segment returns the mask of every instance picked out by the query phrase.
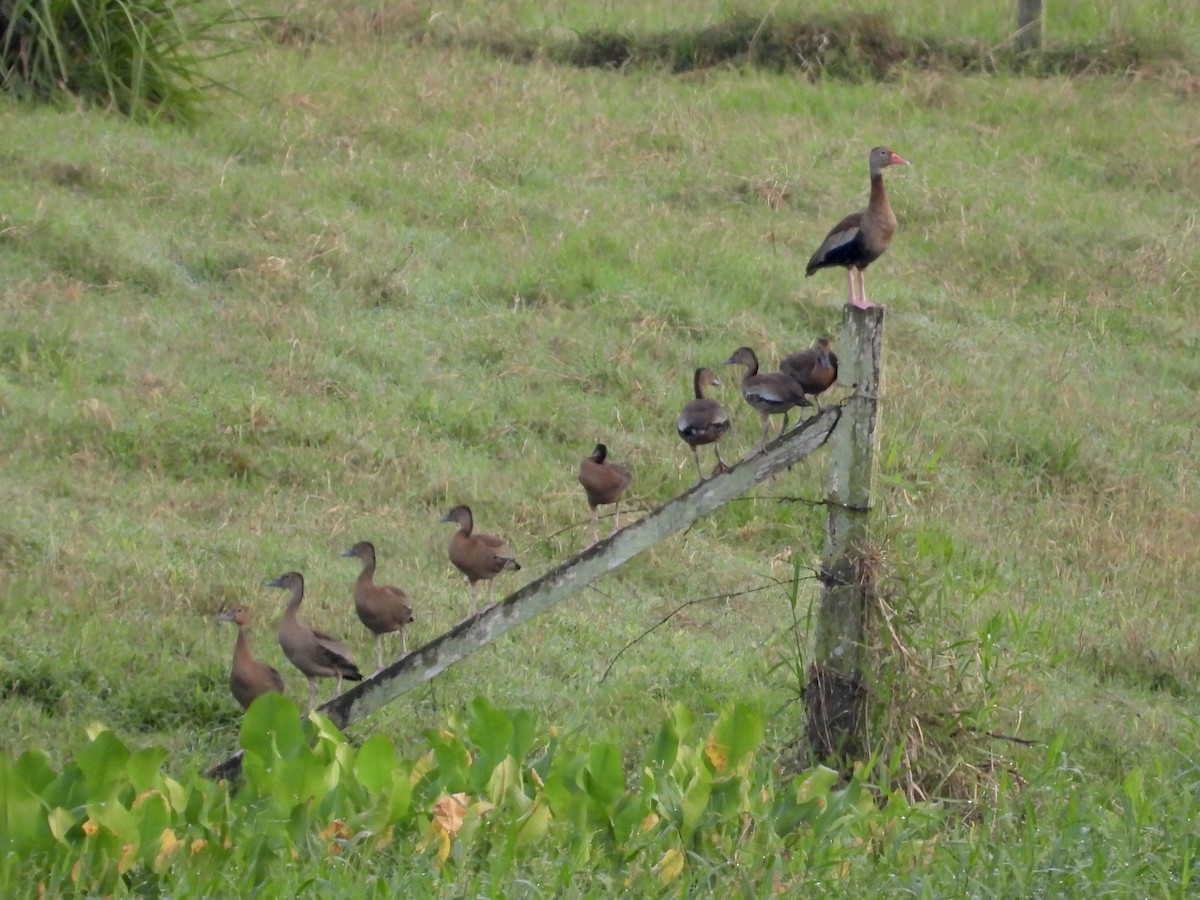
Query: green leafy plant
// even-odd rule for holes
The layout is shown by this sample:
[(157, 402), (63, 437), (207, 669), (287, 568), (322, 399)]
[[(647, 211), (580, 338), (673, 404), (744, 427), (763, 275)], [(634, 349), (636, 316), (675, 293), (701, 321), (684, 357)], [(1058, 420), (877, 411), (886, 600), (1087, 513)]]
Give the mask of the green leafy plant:
[(189, 119), (208, 90), (219, 85), (204, 71), (216, 47), (229, 48), (223, 29), (244, 17), (231, 6), (205, 0), (185, 0), (179, 4), (162, 0), (16, 0), (0, 8), (0, 84), (7, 91), (23, 98), (46, 99), (68, 96), (115, 109), (134, 118)]

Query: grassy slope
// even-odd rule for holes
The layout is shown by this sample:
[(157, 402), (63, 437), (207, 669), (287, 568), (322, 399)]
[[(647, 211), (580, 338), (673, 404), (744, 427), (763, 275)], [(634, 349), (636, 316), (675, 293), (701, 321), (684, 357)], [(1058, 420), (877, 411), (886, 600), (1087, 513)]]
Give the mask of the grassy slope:
[[(382, 574), (418, 599), (417, 636), (430, 637), (462, 616), (467, 592), (442, 555), (449, 531), (432, 521), (453, 502), (472, 501), (482, 527), (508, 535), (532, 576), (583, 543), (585, 510), (573, 468), (598, 438), (637, 470), (637, 503), (650, 506), (690, 484), (690, 460), (671, 432), (692, 369), (749, 342), (771, 359), (838, 325), (845, 281), (834, 272), (803, 280), (802, 263), (833, 220), (863, 201), (866, 147), (885, 140), (916, 164), (889, 180), (903, 228), (892, 253), (869, 274), (872, 294), (890, 305), (884, 508), (898, 558), (923, 552), (952, 586), (995, 585), (962, 614), (969, 630), (1000, 609), (1024, 618), (1007, 651), (1027, 662), (1022, 734), (1068, 730), (1072, 749), (1099, 779), (1168, 754), (1179, 714), (1195, 712), (1199, 645), (1190, 587), (1198, 568), (1195, 448), (1200, 365), (1196, 294), (1197, 103), (1187, 78), (1032, 80), (911, 73), (885, 85), (811, 84), (763, 72), (712, 71), (681, 77), (526, 66), (427, 46), (357, 44), (267, 49), (231, 64), (246, 98), (217, 106), (195, 133), (131, 127), (99, 114), (0, 109), (0, 415), (4, 713), (4, 749), (69, 746), (92, 718), (181, 752), (180, 766), (205, 763), (231, 744), (238, 716), (223, 684), (232, 637), (211, 622), (221, 607), (246, 601), (260, 618), (256, 647), (303, 694), (270, 635), (281, 597), (259, 583), (293, 567), (309, 576), (308, 616), (371, 652), (347, 602), (354, 566), (336, 555), (361, 537), (378, 543)], [(783, 590), (692, 608), (626, 655), (608, 682), (596, 680), (616, 650), (680, 601), (787, 577), (789, 553), (816, 558), (820, 515), (766, 502), (734, 505), (553, 615), (450, 673), (378, 723), (401, 737), (482, 693), (603, 739), (645, 734), (668, 696), (704, 709), (736, 696), (777, 708), (794, 687), (763, 672), (782, 650)], [(820, 494), (819, 459), (766, 493)], [(752, 446), (755, 422), (728, 387), (722, 394), (739, 419), (730, 453)], [(1129, 716), (1139, 715), (1139, 745), (1120, 739)], [(775, 739), (787, 740), (795, 723), (777, 716)], [(500, 11), (524, 27), (528, 9)], [(471, 24), (470, 6), (445, 11)]]

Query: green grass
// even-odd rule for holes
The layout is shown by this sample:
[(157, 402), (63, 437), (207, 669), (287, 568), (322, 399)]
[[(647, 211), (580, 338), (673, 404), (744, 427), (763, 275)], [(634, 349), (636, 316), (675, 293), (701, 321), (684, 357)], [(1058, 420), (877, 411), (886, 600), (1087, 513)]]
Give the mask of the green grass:
[[(1024, 77), (903, 68), (889, 82), (805, 81), (792, 74), (720, 67), (677, 77), (655, 67), (617, 72), (514, 60), (433, 40), (417, 43), (370, 37), (367, 6), (343, 17), (298, 6), (289, 14), (327, 32), (315, 44), (272, 43), (221, 64), (220, 78), (240, 86), (189, 131), (131, 125), (107, 114), (0, 107), (0, 585), (7, 627), (0, 641), (1, 748), (66, 754), (92, 720), (106, 721), (134, 744), (165, 744), (177, 772), (204, 767), (234, 746), (239, 715), (224, 685), (233, 635), (214, 616), (236, 601), (256, 612), (255, 652), (280, 668), (295, 699), (305, 687), (272, 640), (281, 598), (262, 581), (299, 568), (310, 585), (303, 613), (369, 659), (372, 648), (348, 601), (355, 566), (337, 555), (361, 538), (377, 543), (381, 579), (403, 585), (416, 600), (415, 640), (437, 635), (466, 613), (466, 586), (444, 558), (449, 529), (434, 522), (454, 502), (471, 502), (481, 528), (508, 536), (525, 569), (498, 582), (511, 590), (585, 544), (587, 512), (574, 470), (598, 439), (636, 471), (633, 507), (651, 507), (691, 485), (691, 457), (671, 432), (696, 364), (714, 364), (745, 343), (770, 361), (838, 327), (846, 284), (839, 272), (802, 278), (803, 263), (832, 223), (865, 201), (865, 150), (885, 141), (915, 164), (888, 179), (901, 227), (892, 251), (869, 272), (871, 296), (889, 305), (879, 523), (895, 579), (932, 580), (909, 637), (929, 653), (1013, 615), (997, 655), (1004, 700), (992, 720), (999, 730), (1045, 742), (1059, 734), (1088, 799), (1116, 790), (1133, 767), (1189, 778), (1173, 747), (1194, 737), (1200, 653), (1192, 590), (1199, 568), (1195, 431), (1200, 387), (1195, 79), (1170, 66), (1110, 77)], [(690, 608), (629, 650), (601, 683), (611, 657), (680, 602), (790, 578), (792, 556), (811, 566), (820, 555), (820, 510), (765, 500), (733, 504), (543, 619), (469, 660), (371, 722), (404, 747), (482, 694), (503, 707), (527, 707), (562, 730), (635, 748), (649, 738), (672, 700), (704, 713), (738, 698), (772, 711), (767, 740), (780, 749), (797, 735), (796, 683), (773, 665), (789, 655), (787, 586)], [(465, 5), (414, 9), (412, 21), (466, 34), (547, 28), (657, 30), (722, 19), (724, 6)], [(1048, 38), (1085, 41), (1116, 33), (1182, 41), (1200, 30), (1196, 14), (1179, 5), (1118, 4), (1088, 20), (1049, 22)], [(965, 21), (906, 5), (893, 19), (898, 31), (1003, 40), (1004, 19)], [(824, 462), (819, 455), (760, 493), (821, 497)], [(729, 457), (753, 446), (757, 420), (728, 384), (720, 393), (736, 420)], [(1017, 853), (1012, 830), (994, 852), (963, 835), (965, 855)], [(1060, 764), (992, 748), (1032, 774)]]

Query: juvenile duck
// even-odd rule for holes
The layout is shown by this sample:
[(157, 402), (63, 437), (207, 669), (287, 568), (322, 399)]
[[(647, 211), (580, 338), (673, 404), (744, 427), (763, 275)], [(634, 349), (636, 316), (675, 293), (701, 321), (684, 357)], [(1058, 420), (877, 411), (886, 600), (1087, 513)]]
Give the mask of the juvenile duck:
[(609, 460), (607, 446), (602, 443), (597, 443), (592, 453), (581, 461), (579, 471), (578, 480), (585, 490), (592, 518), (592, 529), (593, 545), (599, 541), (599, 518), (597, 507), (601, 505), (615, 505), (613, 531), (614, 535), (619, 528), (619, 513), (622, 494), (632, 482), (632, 473), (626, 466)]
[(297, 572), (289, 572), (272, 581), (266, 582), (266, 586), (290, 590), (290, 598), (277, 630), (278, 641), (285, 655), (307, 677), (309, 688), (308, 713), (316, 706), (316, 677), (335, 677), (337, 681), (335, 697), (341, 693), (343, 679), (359, 682), (363, 677), (344, 645), (329, 635), (311, 628), (299, 620), (297, 612), (303, 598), (304, 590), (303, 576)]
[(791, 378), (780, 373), (758, 374), (759, 363), (753, 350), (748, 347), (739, 347), (723, 364), (744, 366), (746, 370), (741, 382), (741, 388), (744, 399), (759, 413), (762, 423), (762, 430), (759, 443), (751, 455), (756, 455), (764, 451), (770, 427), (769, 418), (771, 414), (783, 414), (780, 435), (786, 429), (789, 410), (794, 407), (807, 407), (812, 405), (806, 399), (802, 388)]
[(377, 672), (383, 669), (382, 640), (386, 633), (398, 632), (402, 640), (402, 651), (407, 654), (405, 627), (413, 621), (411, 602), (405, 592), (398, 587), (375, 584), (376, 556), (374, 544), (362, 540), (343, 553), (342, 557), (355, 558), (361, 561), (362, 568), (355, 582), (353, 593), (356, 612), (362, 622), (375, 636)]
[(220, 614), (218, 622), (235, 622), (239, 629), (234, 649), (229, 685), (232, 693), (243, 709), (247, 709), (255, 698), (269, 691), (284, 692), (284, 683), (278, 671), (273, 667), (254, 658), (249, 648), (250, 613), (245, 607), (239, 605)]
[[(848, 270), (849, 304), (861, 308), (869, 308), (875, 305), (867, 299), (864, 276), (865, 268), (882, 255), (889, 246), (897, 225), (897, 220), (886, 195), (882, 173), (885, 168), (892, 165), (910, 165), (907, 161), (886, 147), (875, 147), (869, 152), (870, 194), (868, 206), (864, 211), (851, 214), (835, 225), (809, 260), (806, 269), (806, 276), (810, 276), (823, 267), (842, 266)], [(855, 292), (855, 272), (860, 290)]]
[(730, 427), (729, 418), (719, 402), (704, 396), (704, 389), (709, 386), (719, 386), (720, 382), (708, 367), (694, 370), (693, 383), (694, 399), (688, 402), (681, 412), (677, 424), (677, 431), (680, 437), (692, 450), (698, 474), (698, 484), (704, 480), (699, 458), (699, 447), (712, 443), (717, 459), (717, 465), (714, 469), (713, 476), (728, 471), (728, 467), (720, 455), (718, 442)]
[(465, 505), (457, 505), (441, 518), (439, 522), (452, 522), (459, 525), (458, 531), (452, 536), (449, 546), (449, 560), (468, 578), (471, 596), (471, 616), (477, 613), (476, 585), (480, 580), (487, 580), (489, 589), (489, 607), (494, 604), (494, 576), (505, 570), (517, 571), (521, 568), (505, 541), (496, 536), (483, 533), (473, 533), (473, 517), (470, 508)]
[(818, 395), (831, 387), (836, 381), (838, 373), (838, 358), (831, 348), (831, 343), (829, 337), (820, 337), (814, 343), (812, 347), (789, 355), (780, 362), (780, 371), (798, 383), (807, 395), (812, 396), (819, 412), (821, 408)]

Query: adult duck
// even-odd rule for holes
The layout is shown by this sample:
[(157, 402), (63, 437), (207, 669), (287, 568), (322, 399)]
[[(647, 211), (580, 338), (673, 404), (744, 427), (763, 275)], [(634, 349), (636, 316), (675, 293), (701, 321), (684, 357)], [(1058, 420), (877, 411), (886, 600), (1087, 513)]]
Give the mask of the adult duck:
[(770, 427), (770, 416), (782, 414), (783, 418), (780, 434), (786, 429), (789, 411), (794, 407), (807, 407), (812, 405), (805, 398), (803, 389), (791, 378), (780, 373), (760, 373), (757, 356), (751, 348), (743, 346), (739, 348), (727, 359), (723, 361), (723, 365), (741, 365), (746, 369), (741, 382), (741, 391), (748, 404), (757, 411), (762, 422), (762, 430), (759, 442), (751, 456), (764, 452)]
[(627, 467), (608, 458), (608, 447), (602, 443), (597, 443), (592, 453), (580, 462), (578, 481), (584, 488), (591, 514), (593, 545), (599, 541), (599, 520), (598, 507), (604, 505), (614, 505), (613, 535), (619, 530), (619, 514), (622, 495), (632, 482), (632, 473)]
[(829, 389), (836, 381), (838, 373), (838, 357), (831, 347), (831, 343), (829, 337), (819, 337), (810, 348), (788, 355), (780, 363), (780, 371), (793, 379), (816, 404), (818, 412), (821, 408), (819, 395)]
[(299, 572), (288, 572), (274, 580), (267, 582), (266, 586), (281, 588), (290, 591), (290, 597), (277, 629), (278, 641), (285, 655), (308, 679), (309, 693), (308, 712), (316, 705), (316, 677), (336, 677), (336, 695), (340, 695), (343, 680), (360, 681), (363, 677), (344, 645), (332, 636), (309, 627), (298, 618), (297, 612), (304, 595), (304, 578)]
[(250, 614), (247, 608), (239, 605), (221, 614), (217, 621), (235, 623), (238, 628), (229, 680), (230, 690), (243, 709), (247, 709), (258, 696), (271, 691), (284, 693), (284, 683), (280, 674), (274, 667), (258, 660), (253, 656), (249, 646)]
[(407, 654), (405, 627), (413, 621), (412, 605), (406, 593), (397, 586), (379, 585), (374, 582), (376, 567), (376, 553), (374, 545), (367, 541), (361, 541), (343, 553), (343, 557), (358, 559), (363, 565), (353, 587), (353, 596), (356, 612), (361, 622), (374, 635), (377, 667), (376, 672), (383, 669), (382, 641), (385, 634), (399, 633), (402, 641), (402, 652)]
[[(896, 229), (897, 221), (884, 188), (883, 170), (892, 165), (910, 165), (907, 161), (886, 147), (874, 147), (869, 154), (870, 182), (869, 202), (866, 209), (848, 216), (835, 225), (809, 260), (806, 269), (806, 277), (825, 267), (842, 266), (848, 270), (849, 304), (859, 308), (869, 308), (875, 305), (866, 298), (864, 270), (887, 250)], [(856, 272), (859, 290), (855, 291), (855, 278)]]
[(494, 577), (506, 569), (515, 571), (521, 568), (513, 553), (504, 540), (496, 536), (474, 531), (473, 513), (467, 505), (457, 505), (438, 521), (456, 523), (459, 527), (451, 539), (449, 546), (449, 558), (453, 565), (468, 578), (471, 597), (471, 616), (477, 613), (477, 582), (487, 580), (489, 589), (489, 607), (494, 604)]
[(698, 484), (704, 480), (699, 457), (699, 447), (712, 444), (718, 462), (712, 474), (717, 475), (729, 470), (721, 456), (718, 442), (731, 426), (728, 415), (717, 400), (705, 397), (704, 391), (708, 387), (721, 385), (711, 369), (702, 367), (694, 370), (693, 383), (694, 398), (685, 405), (677, 421), (677, 434), (692, 450), (698, 475)]

